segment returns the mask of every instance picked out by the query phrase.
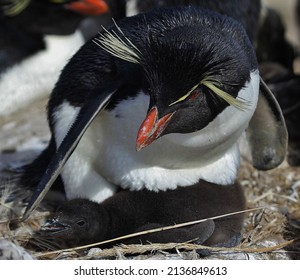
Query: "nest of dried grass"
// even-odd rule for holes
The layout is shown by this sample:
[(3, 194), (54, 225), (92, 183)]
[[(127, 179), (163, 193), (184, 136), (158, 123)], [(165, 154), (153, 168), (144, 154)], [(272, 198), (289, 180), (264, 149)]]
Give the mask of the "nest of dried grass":
[[(271, 171), (264, 172), (255, 170), (249, 161), (245, 160), (242, 164), (238, 180), (244, 188), (249, 208), (261, 208), (246, 214), (242, 243), (233, 248), (210, 248), (190, 243), (149, 244), (143, 245), (124, 245), (121, 238), (119, 246), (112, 246), (108, 243), (105, 249), (99, 249), (99, 244), (61, 250), (57, 250), (62, 246), (57, 240), (46, 240), (36, 233), (53, 208), (46, 201), (26, 222), (19, 222), (18, 218), (24, 209), (24, 196), (29, 195), (19, 191), (13, 183), (7, 183), (1, 194), (0, 203), (0, 238), (6, 239), (26, 249), (34, 258), (41, 259), (160, 259), (196, 259), (200, 257), (195, 251), (201, 249), (209, 249), (211, 254), (200, 258), (212, 259), (281, 259), (300, 258), (300, 250), (297, 244), (297, 226), (291, 226), (290, 221), (300, 220), (300, 168), (290, 167), (285, 163)], [(12, 192), (16, 199), (11, 199)]]

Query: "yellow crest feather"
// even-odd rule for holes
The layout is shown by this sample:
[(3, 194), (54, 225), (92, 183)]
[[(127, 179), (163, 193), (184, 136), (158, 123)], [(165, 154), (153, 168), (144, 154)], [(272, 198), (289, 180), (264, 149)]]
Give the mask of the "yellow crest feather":
[(10, 0), (8, 4), (4, 5), (3, 5), (2, 9), (5, 16), (12, 16), (10, 17), (16, 16), (22, 12), (22, 11), (26, 9), (26, 7), (30, 4), (31, 0)]
[(100, 47), (112, 55), (126, 61), (137, 64), (140, 64), (141, 60), (141, 53), (137, 47), (126, 37), (121, 29), (115, 24), (115, 25), (120, 33), (123, 35), (124, 39), (123, 39), (114, 31), (111, 32), (106, 29), (103, 26), (103, 31), (104, 29), (105, 33), (100, 33), (100, 34), (99, 38), (94, 39), (93, 41)]
[(250, 105), (251, 107), (251, 102), (240, 98), (239, 97), (235, 98), (218, 87), (216, 86), (221, 83), (208, 77), (204, 79), (199, 83), (210, 89), (221, 98), (231, 105), (242, 111), (243, 111), (247, 110)]
[(208, 77), (204, 79), (200, 82), (200, 83), (196, 85), (186, 94), (174, 102), (168, 105), (171, 106), (185, 100), (197, 87), (201, 84), (205, 86), (210, 89), (221, 98), (231, 105), (242, 111), (247, 110), (247, 108), (252, 104), (248, 101), (244, 100), (240, 98), (235, 98), (231, 96), (231, 95), (220, 89), (217, 85), (221, 84), (217, 81), (209, 77)]

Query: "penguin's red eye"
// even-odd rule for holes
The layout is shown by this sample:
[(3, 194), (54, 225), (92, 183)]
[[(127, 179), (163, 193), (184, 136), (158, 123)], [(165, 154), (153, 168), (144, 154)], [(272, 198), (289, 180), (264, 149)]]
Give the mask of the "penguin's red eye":
[(200, 89), (195, 89), (197, 90), (194, 90), (191, 94), (189, 98), (190, 100), (194, 100), (198, 98), (201, 92)]
[(201, 90), (197, 88), (197, 87), (196, 85), (193, 89), (183, 96), (174, 102), (168, 105), (170, 106), (174, 105), (180, 102), (187, 100), (193, 100), (197, 98), (201, 94)]

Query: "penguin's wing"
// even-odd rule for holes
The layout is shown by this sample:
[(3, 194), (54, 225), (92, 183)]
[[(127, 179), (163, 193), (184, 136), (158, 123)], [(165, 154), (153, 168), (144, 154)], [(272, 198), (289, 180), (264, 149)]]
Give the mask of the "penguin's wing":
[(91, 123), (94, 119), (108, 104), (117, 89), (100, 94), (96, 94), (81, 108), (77, 117), (54, 155), (41, 179), (34, 192), (26, 208), (22, 218), (23, 220), (27, 219), (33, 210), (37, 207), (48, 191), (56, 179), (59, 175), (66, 162), (73, 152), (78, 144), (83, 135)]
[(287, 149), (288, 135), (284, 118), (280, 107), (273, 94), (262, 79), (260, 81), (260, 93), (256, 110), (249, 124), (247, 131), (247, 137), (251, 151), (253, 163), (254, 167), (260, 170), (268, 170), (276, 167), (281, 164), (285, 157)]

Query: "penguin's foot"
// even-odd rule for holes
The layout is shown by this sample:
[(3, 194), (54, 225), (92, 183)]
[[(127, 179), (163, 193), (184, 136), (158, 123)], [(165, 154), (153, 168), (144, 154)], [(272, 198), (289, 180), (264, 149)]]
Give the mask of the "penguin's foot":
[[(227, 240), (221, 243), (213, 244), (212, 247), (216, 247), (229, 248), (234, 247), (240, 243), (241, 239), (241, 233), (236, 233)], [(212, 254), (212, 251), (208, 249), (199, 249), (201, 250), (196, 250), (200, 257), (206, 257)]]

